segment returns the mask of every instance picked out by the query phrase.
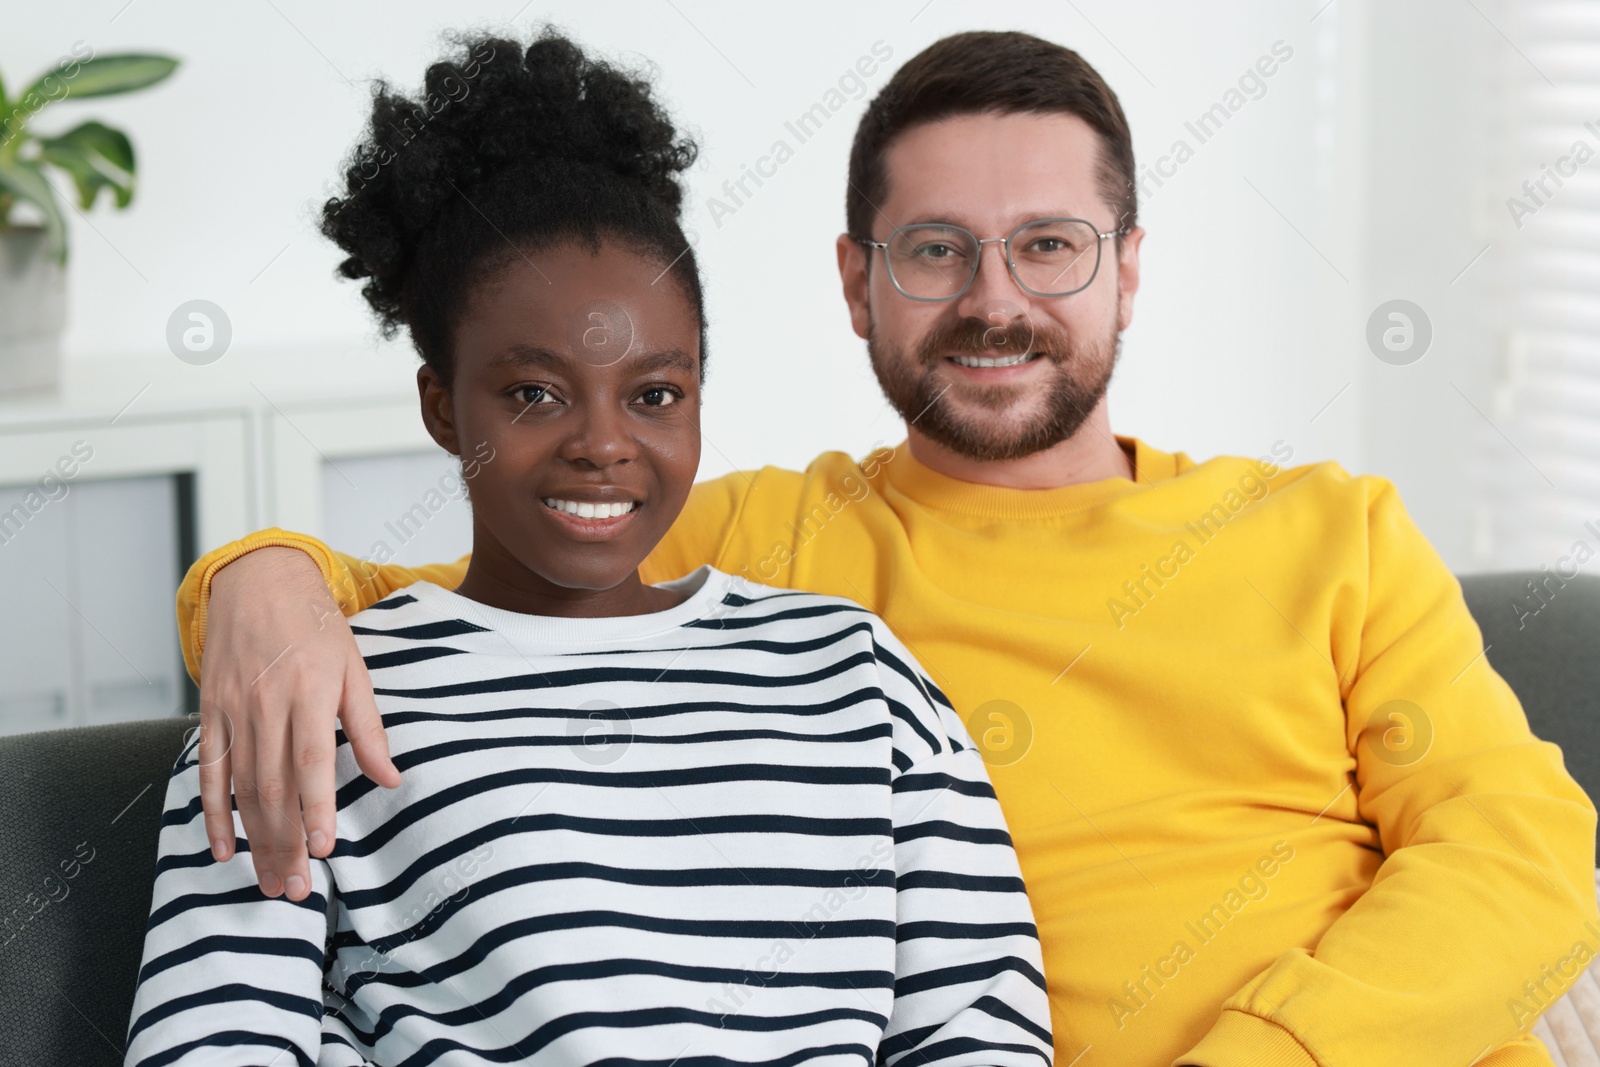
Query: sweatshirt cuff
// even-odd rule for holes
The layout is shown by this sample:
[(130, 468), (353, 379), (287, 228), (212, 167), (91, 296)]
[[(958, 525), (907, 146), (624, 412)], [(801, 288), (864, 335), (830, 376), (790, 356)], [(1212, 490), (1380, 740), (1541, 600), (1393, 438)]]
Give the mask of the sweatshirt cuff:
[(1191, 1052), (1177, 1060), (1175, 1067), (1318, 1067), (1317, 1061), (1289, 1031), (1278, 1024), (1244, 1011), (1226, 1009), (1213, 1027)]
[(181, 630), (186, 606), (193, 611), (187, 622), (188, 642), (183, 642), (185, 665), (196, 686), (200, 684), (200, 668), (207, 630), (211, 582), (218, 571), (250, 552), (264, 547), (289, 547), (305, 551), (316, 563), (330, 591), (334, 584), (334, 562), (325, 546), (316, 539), (277, 528), (268, 528), (222, 546), (203, 556), (191, 566), (178, 592), (178, 607)]

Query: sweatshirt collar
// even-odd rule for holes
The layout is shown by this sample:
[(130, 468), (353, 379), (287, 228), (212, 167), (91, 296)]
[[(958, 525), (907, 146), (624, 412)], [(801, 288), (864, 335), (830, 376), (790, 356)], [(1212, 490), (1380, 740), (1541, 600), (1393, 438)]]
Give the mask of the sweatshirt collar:
[(577, 618), (525, 614), (487, 605), (422, 579), (404, 590), (442, 618), (462, 619), (502, 635), (520, 648), (533, 651), (570, 650), (574, 645), (586, 648), (645, 640), (726, 611), (724, 597), (743, 588), (738, 579), (706, 565), (679, 579), (656, 584), (686, 595), (682, 602), (662, 611), (637, 615)]
[(917, 461), (905, 440), (894, 448), (893, 459), (884, 465), (887, 479), (894, 488), (912, 500), (930, 508), (1001, 519), (1051, 518), (1092, 507), (1177, 475), (1183, 468), (1180, 454), (1162, 452), (1131, 436), (1113, 435), (1118, 444), (1134, 458), (1134, 480), (1119, 476), (1047, 489), (1017, 489), (963, 481), (938, 472)]

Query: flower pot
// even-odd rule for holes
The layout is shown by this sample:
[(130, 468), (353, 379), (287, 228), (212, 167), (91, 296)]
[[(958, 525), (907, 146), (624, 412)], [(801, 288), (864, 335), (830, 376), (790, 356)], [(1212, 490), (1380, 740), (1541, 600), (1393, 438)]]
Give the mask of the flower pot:
[(66, 276), (64, 268), (47, 253), (43, 227), (0, 227), (0, 395), (52, 389), (59, 384), (61, 341), (66, 321)]

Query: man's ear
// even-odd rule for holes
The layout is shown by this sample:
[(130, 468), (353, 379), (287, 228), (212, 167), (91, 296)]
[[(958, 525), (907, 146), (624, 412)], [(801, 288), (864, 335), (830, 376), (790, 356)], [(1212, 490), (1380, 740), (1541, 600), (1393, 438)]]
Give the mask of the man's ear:
[(869, 336), (868, 279), (868, 255), (872, 250), (862, 245), (847, 233), (839, 235), (836, 242), (836, 250), (844, 298), (848, 306), (854, 331), (862, 340)]
[(417, 370), (417, 381), (422, 419), (431, 437), (449, 453), (459, 457), (461, 453), (455, 425), (450, 392), (444, 385), (439, 373), (430, 365), (425, 363)]
[(1118, 331), (1125, 330), (1131, 325), (1133, 313), (1133, 299), (1138, 289), (1140, 278), (1140, 268), (1139, 255), (1141, 243), (1146, 231), (1136, 226), (1122, 238), (1122, 246), (1118, 254), (1117, 267), (1120, 290), (1118, 314)]

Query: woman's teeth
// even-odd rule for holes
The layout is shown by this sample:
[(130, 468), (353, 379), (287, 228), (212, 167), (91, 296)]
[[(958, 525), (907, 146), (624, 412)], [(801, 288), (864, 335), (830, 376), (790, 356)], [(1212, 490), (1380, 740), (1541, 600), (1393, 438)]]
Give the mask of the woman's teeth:
[(959, 365), (972, 368), (1008, 367), (1022, 364), (1036, 358), (1034, 353), (1022, 353), (1017, 355), (994, 358), (961, 355), (950, 357)]
[(591, 503), (549, 498), (543, 498), (543, 503), (548, 507), (584, 519), (602, 519), (616, 517), (629, 513), (636, 506), (636, 502)]

